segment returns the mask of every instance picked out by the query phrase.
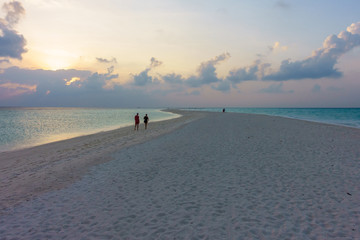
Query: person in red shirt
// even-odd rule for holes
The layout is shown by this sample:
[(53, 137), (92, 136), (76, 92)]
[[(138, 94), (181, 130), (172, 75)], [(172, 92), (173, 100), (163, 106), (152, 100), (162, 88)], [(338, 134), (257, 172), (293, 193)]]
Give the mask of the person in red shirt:
[(134, 130), (137, 130), (138, 132), (140, 120), (139, 118), (139, 114), (137, 113), (135, 117), (135, 125)]

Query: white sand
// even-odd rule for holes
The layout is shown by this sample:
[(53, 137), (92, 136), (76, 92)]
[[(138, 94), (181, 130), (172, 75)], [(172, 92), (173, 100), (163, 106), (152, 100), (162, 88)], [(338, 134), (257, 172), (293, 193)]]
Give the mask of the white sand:
[(22, 150), (4, 153), (0, 153), (0, 214), (3, 209), (31, 199), (33, 197), (45, 192), (56, 189), (60, 189), (77, 180), (92, 166), (98, 164), (111, 160), (108, 154), (113, 152), (132, 145), (147, 141), (161, 135), (169, 132), (181, 126), (202, 116), (205, 113), (193, 113), (189, 114), (184, 112), (183, 117), (159, 122), (150, 122), (148, 130), (144, 131), (144, 125), (140, 124), (139, 132), (134, 132), (133, 127), (126, 127), (115, 130), (79, 137)]
[[(81, 179), (72, 184), (70, 179), (57, 179), (67, 184), (59, 184), (54, 179), (50, 179), (56, 186), (39, 191), (35, 188), (18, 193), (5, 193), (7, 197), (3, 197), (5, 184), (1, 183), (1, 203), (4, 208), (0, 217), (0, 239), (289, 239), (360, 239), (360, 130), (348, 128), (268, 116), (222, 113), (202, 113), (205, 117), (178, 128), (184, 119), (162, 127), (163, 131), (172, 132), (154, 139), (149, 132), (130, 133), (126, 135), (130, 142), (135, 142), (133, 134), (143, 134), (142, 143), (117, 150), (122, 144), (108, 145), (106, 135), (94, 135), (94, 152), (102, 153), (92, 165), (101, 162), (105, 163), (93, 166), (89, 172), (84, 172), (71, 163), (90, 156), (92, 152), (88, 150), (77, 152), (73, 149), (67, 157), (57, 163), (63, 167), (73, 166), (74, 178)], [(11, 185), (21, 181), (23, 173), (14, 171), (10, 174), (12, 166), (8, 163), (5, 168), (1, 167), (0, 177)], [(40, 174), (51, 167), (49, 162), (45, 167), (33, 165), (31, 171), (24, 168), (29, 184), (40, 185), (36, 182), (47, 178), (30, 178), (30, 173)], [(27, 202), (11, 201), (13, 195), (24, 196), (33, 190), (37, 194)], [(34, 153), (45, 158), (50, 153), (40, 149), (24, 152), (22, 156), (31, 158)], [(51, 168), (54, 176), (69, 177), (59, 168)], [(188, 122), (194, 119), (186, 113)], [(65, 141), (59, 145), (65, 146)]]

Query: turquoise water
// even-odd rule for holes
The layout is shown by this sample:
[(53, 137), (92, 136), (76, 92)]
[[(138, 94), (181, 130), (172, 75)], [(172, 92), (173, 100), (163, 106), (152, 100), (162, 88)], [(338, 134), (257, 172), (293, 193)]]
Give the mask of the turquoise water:
[[(360, 128), (360, 108), (226, 108), (226, 112), (248, 113), (253, 114), (262, 114), (275, 116), (279, 116), (310, 121), (325, 123), (344, 126), (358, 128)], [(217, 112), (221, 112), (222, 108), (196, 108), (190, 110), (197, 110)]]
[(151, 122), (174, 118), (178, 115), (166, 112), (163, 112), (158, 109), (107, 109), (85, 108), (0, 108), (0, 152), (38, 145), (51, 142), (67, 139), (78, 136), (114, 129), (121, 127), (132, 125), (135, 113), (139, 113), (141, 119), (148, 113)]

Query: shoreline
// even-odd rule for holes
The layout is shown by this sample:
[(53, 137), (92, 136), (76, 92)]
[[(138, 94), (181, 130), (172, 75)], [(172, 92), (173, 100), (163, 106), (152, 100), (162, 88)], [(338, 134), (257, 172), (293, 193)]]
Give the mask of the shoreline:
[[(65, 133), (51, 134), (46, 137), (43, 136), (38, 138), (34, 141), (30, 140), (25, 140), (18, 143), (11, 143), (0, 146), (0, 153), (17, 151), (20, 150), (27, 149), (47, 144), (56, 142), (63, 141), (79, 137), (91, 135), (104, 132), (108, 132), (114, 130), (127, 127), (133, 126), (133, 121), (130, 120), (126, 123), (122, 123), (117, 125), (111, 126), (106, 126), (95, 129), (85, 129), (72, 132)], [(170, 120), (181, 116), (175, 114), (175, 116), (164, 117), (161, 119), (155, 119), (157, 120), (152, 119), (152, 123), (161, 121)], [(154, 109), (161, 112), (166, 112), (166, 109)], [(136, 109), (137, 111), (144, 109)]]
[(114, 130), (107, 131), (81, 136), (28, 148), (5, 152), (0, 153), (1, 162), (0, 175), (0, 215), (3, 210), (29, 200), (45, 192), (61, 189), (78, 180), (88, 171), (90, 167), (112, 160), (109, 154), (115, 151), (148, 141), (175, 130), (188, 123), (204, 116), (205, 113), (188, 112), (168, 109), (168, 111), (182, 116), (162, 121), (149, 122), (148, 130), (143, 130), (143, 124), (141, 124), (138, 132), (133, 130), (133, 126), (122, 127)]
[[(227, 113), (232, 113), (249, 114), (253, 114), (269, 116), (282, 117), (290, 119), (293, 119), (305, 121), (319, 123), (324, 124), (328, 124), (338, 126), (360, 129), (360, 122), (356, 120), (356, 123), (352, 122), (353, 125), (352, 125), (348, 123), (339, 123), (335, 121), (327, 120), (317, 120), (308, 116), (308, 117), (300, 115), (296, 116), (289, 116), (285, 114), (268, 113), (262, 112), (231, 111), (232, 107), (228, 107), (230, 108), (227, 108)], [(311, 110), (328, 109), (332, 110), (339, 109), (353, 109), (360, 110), (360, 108), (248, 108), (251, 109), (267, 109), (265, 110), (272, 109), (307, 109)], [(196, 111), (218, 112), (221, 112), (221, 108), (214, 108), (218, 111), (206, 110), (200, 110), (195, 108), (193, 109), (187, 109), (185, 110)], [(235, 107), (234, 107), (234, 109), (239, 109)], [(333, 119), (336, 116), (332, 116)], [(238, 108), (241, 109), (243, 108)]]

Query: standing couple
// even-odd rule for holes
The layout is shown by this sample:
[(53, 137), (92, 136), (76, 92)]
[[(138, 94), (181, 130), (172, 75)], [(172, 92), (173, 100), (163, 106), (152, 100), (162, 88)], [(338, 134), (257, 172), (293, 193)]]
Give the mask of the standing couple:
[[(139, 113), (138, 112), (135, 116), (135, 125), (134, 130), (137, 130), (138, 132), (140, 121)], [(148, 115), (146, 114), (144, 117), (145, 131), (147, 128), (147, 126), (149, 119)]]

